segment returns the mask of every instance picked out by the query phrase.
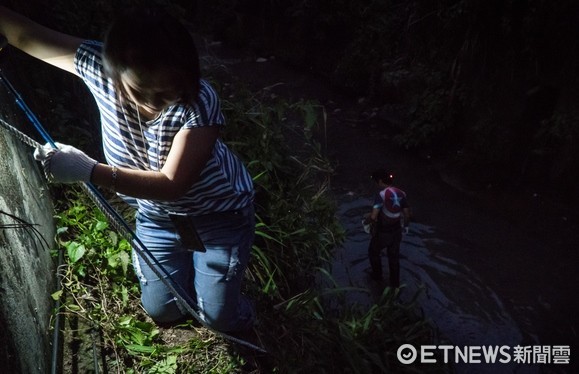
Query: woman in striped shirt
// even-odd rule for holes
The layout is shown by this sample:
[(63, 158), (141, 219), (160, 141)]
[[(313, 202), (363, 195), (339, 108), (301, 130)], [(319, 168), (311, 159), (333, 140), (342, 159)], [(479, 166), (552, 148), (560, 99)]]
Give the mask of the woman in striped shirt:
[[(108, 30), (104, 43), (77, 38), (48, 29), (5, 8), (0, 6), (0, 31), (11, 44), (34, 57), (80, 77), (94, 96), (100, 112), (103, 145), (106, 163), (98, 162), (73, 146), (61, 145), (58, 150), (47, 148), (37, 150), (35, 154), (55, 182), (69, 183), (82, 181), (113, 189), (137, 210), (136, 235), (172, 279), (196, 301), (195, 309), (207, 324), (220, 331), (242, 331), (252, 326), (254, 314), (250, 301), (241, 294), (241, 283), (249, 258), (254, 235), (253, 185), (251, 177), (242, 163), (225, 145), (219, 135), (224, 123), (218, 96), (209, 83), (200, 77), (199, 61), (194, 42), (188, 30), (173, 17), (159, 9), (137, 9), (121, 14)], [(143, 259), (134, 253), (133, 264), (140, 281), (143, 306), (150, 316), (159, 323), (173, 323), (187, 317), (187, 310)]]

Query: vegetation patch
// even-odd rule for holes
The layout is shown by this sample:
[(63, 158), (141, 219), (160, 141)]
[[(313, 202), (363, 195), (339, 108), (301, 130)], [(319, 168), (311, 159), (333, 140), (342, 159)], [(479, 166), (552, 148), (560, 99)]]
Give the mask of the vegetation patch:
[[(345, 234), (336, 217), (336, 206), (329, 193), (329, 182), (334, 168), (322, 153), (325, 130), (325, 109), (316, 102), (302, 101), (290, 103), (247, 90), (238, 82), (215, 81), (228, 124), (223, 135), (226, 141), (244, 160), (254, 180), (257, 192), (256, 207), (257, 231), (244, 291), (256, 302), (259, 321), (248, 340), (267, 349), (266, 355), (236, 346), (201, 327), (193, 320), (172, 328), (163, 328), (153, 323), (140, 306), (138, 285), (131, 266), (130, 246), (80, 190), (66, 186), (54, 189), (55, 199), (59, 204), (57, 212), (58, 226), (56, 257), (63, 257), (57, 273), (63, 287), (51, 296), (60, 304), (54, 317), (63, 316), (62, 372), (155, 373), (319, 373), (330, 372), (351, 373), (440, 371), (441, 367), (401, 367), (394, 354), (400, 344), (430, 344), (435, 337), (429, 325), (414, 313), (414, 305), (399, 305), (396, 294), (387, 289), (378, 302), (369, 309), (347, 304), (344, 295), (354, 290), (334, 287), (328, 270), (333, 258), (333, 251), (342, 241)], [(80, 83), (58, 74), (53, 69), (36, 66), (32, 69), (15, 69), (26, 73), (30, 87), (44, 87), (28, 97), (33, 97), (41, 119), (58, 141), (76, 145), (100, 159), (98, 117), (90, 97)], [(102, 2), (87, 3), (59, 0), (49, 6), (54, 7), (41, 22), (65, 32), (97, 38), (113, 10)], [(383, 8), (375, 1), (370, 8), (360, 8), (341, 1), (327, 4), (326, 10), (338, 4), (347, 11), (337, 14), (311, 11), (311, 1), (292, 6), (292, 21), (304, 14), (309, 21), (323, 14), (326, 18), (315, 24), (330, 27), (313, 34), (319, 47), (329, 35), (346, 36), (342, 27), (351, 9), (358, 9), (355, 19), (365, 19), (374, 14), (368, 10)], [(346, 44), (350, 58), (341, 62), (339, 73), (356, 79), (371, 80), (380, 76), (375, 63), (381, 59), (379, 51), (372, 51), (369, 61), (356, 58), (356, 42)], [(427, 136), (446, 127), (430, 122), (440, 119), (438, 91), (430, 91), (425, 94), (427, 112), (416, 121), (415, 130)], [(374, 17), (366, 28), (352, 33), (361, 41), (368, 32), (378, 39), (384, 21)], [(114, 205), (132, 223), (134, 212), (119, 202)], [(232, 5), (223, 9), (226, 19), (240, 14), (238, 8)], [(113, 9), (143, 3), (135, 0), (116, 1)], [(48, 6), (39, 1), (30, 1), (26, 6), (40, 12)], [(191, 2), (183, 2), (183, 12), (190, 12)], [(208, 3), (196, 2), (199, 14)], [(355, 65), (364, 67), (363, 71), (351, 72)], [(336, 51), (324, 50), (332, 58)], [(81, 29), (81, 25), (91, 25), (90, 29)], [(410, 145), (413, 139), (403, 138)]]
[[(331, 165), (320, 152), (319, 136), (324, 133), (324, 109), (314, 102), (287, 103), (282, 100), (269, 101), (235, 85), (235, 93), (225, 86), (220, 88), (224, 95), (223, 109), (229, 121), (225, 139), (245, 161), (252, 173), (257, 190), (257, 233), (244, 290), (256, 301), (259, 322), (247, 339), (267, 349), (267, 355), (236, 346), (201, 327), (194, 319), (174, 328), (163, 328), (154, 324), (140, 306), (138, 284), (131, 267), (130, 244), (111, 228), (105, 217), (79, 189), (59, 190), (58, 227), (57, 242), (65, 260), (58, 270), (63, 288), (52, 296), (62, 304), (58, 312), (66, 318), (64, 366), (90, 371), (96, 369), (122, 373), (149, 373), (334, 372), (366, 373), (402, 369), (395, 356), (396, 348), (403, 343), (426, 344), (433, 340), (433, 333), (426, 322), (414, 314), (413, 305), (398, 305), (395, 294), (388, 288), (378, 302), (369, 309), (346, 304), (344, 295), (353, 290), (334, 287), (328, 270), (333, 258), (333, 251), (344, 239), (344, 231), (337, 221), (335, 204), (329, 193), (328, 185), (332, 170)], [(114, 203), (130, 223), (134, 212), (119, 203)]]

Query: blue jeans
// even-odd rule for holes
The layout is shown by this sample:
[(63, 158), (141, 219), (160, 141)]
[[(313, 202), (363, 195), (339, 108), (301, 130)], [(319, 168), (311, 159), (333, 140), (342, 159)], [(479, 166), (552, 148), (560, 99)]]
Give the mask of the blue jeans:
[[(180, 285), (197, 304), (194, 308), (208, 325), (219, 331), (240, 331), (248, 329), (253, 324), (255, 313), (250, 301), (241, 294), (241, 285), (248, 262), (254, 237), (255, 219), (253, 205), (234, 212), (216, 213), (193, 218), (194, 225), (206, 248), (206, 252), (190, 251), (181, 245), (180, 238), (169, 218), (151, 218), (139, 213), (137, 215), (136, 235), (176, 283)], [(147, 312), (156, 322), (167, 323), (176, 321), (185, 317), (187, 313), (167, 287), (140, 257), (133, 250), (133, 264), (141, 286), (141, 298), (143, 306)]]

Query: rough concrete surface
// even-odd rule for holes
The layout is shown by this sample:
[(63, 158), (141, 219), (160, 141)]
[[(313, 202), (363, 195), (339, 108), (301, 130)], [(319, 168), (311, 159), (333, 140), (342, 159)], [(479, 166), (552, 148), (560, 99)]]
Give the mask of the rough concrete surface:
[(20, 373), (47, 373), (50, 359), (50, 318), (53, 304), (50, 295), (55, 289), (55, 269), (48, 245), (53, 242), (54, 233), (53, 208), (46, 185), (33, 157), (31, 148), (22, 144), (0, 126), (0, 347), (0, 367), (3, 372)]

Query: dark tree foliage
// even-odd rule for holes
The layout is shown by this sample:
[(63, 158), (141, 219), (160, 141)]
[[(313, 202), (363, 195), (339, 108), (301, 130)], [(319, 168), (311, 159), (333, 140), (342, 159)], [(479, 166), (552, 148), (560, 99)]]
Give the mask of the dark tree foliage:
[[(207, 1), (159, 0), (155, 2), (175, 7), (196, 32), (208, 34), (233, 45), (252, 50), (259, 56), (275, 55), (280, 60), (324, 77), (336, 87), (357, 96), (370, 97), (376, 107), (395, 108), (403, 120), (394, 141), (404, 148), (428, 153), (445, 161), (478, 186), (518, 186), (532, 184), (535, 189), (563, 193), (571, 198), (576, 195), (572, 181), (579, 180), (578, 114), (575, 103), (578, 93), (577, 69), (579, 30), (575, 23), (579, 16), (579, 2), (571, 0), (554, 1), (542, 0), (305, 0), (301, 1), (223, 0)], [(4, 1), (7, 5), (50, 27), (88, 37), (100, 37), (112, 14), (119, 8), (147, 3), (141, 0), (79, 2), (71, 0), (30, 0), (26, 2)], [(31, 79), (43, 80), (35, 70)]]
[(424, 149), (445, 159), (478, 185), (518, 186), (531, 183), (536, 188), (573, 195), (576, 190), (570, 181), (579, 179), (578, 115), (574, 103), (577, 97), (578, 80), (577, 73), (579, 3), (569, 0), (555, 2), (546, 0), (413, 0), (348, 0), (272, 1), (240, 0), (230, 1), (198, 2), (195, 11), (199, 28), (235, 45), (252, 48), (260, 55), (274, 55), (288, 63), (317, 72), (334, 84), (355, 94), (371, 96), (378, 105), (406, 104), (405, 126), (397, 140), (405, 148)]

